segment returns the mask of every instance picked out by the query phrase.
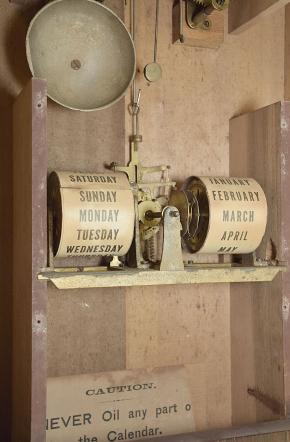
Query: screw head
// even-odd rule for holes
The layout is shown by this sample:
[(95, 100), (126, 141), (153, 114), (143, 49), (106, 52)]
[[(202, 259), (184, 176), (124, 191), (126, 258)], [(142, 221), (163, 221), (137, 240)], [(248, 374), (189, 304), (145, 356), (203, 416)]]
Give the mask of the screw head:
[(80, 60), (76, 59), (73, 59), (71, 62), (71, 68), (74, 70), (79, 70), (81, 68), (81, 64)]

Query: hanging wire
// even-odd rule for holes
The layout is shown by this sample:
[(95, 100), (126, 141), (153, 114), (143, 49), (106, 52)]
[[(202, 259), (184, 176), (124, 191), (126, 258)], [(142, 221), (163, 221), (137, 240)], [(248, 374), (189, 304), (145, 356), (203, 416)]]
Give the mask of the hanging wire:
[[(131, 92), (131, 102), (129, 106), (129, 111), (132, 116), (132, 135), (138, 135), (139, 129), (138, 115), (139, 111), (140, 91), (139, 92), (137, 97), (136, 79), (134, 78), (132, 83)], [(136, 15), (135, 0), (131, 0), (130, 3), (130, 24), (131, 36), (134, 43), (135, 45), (136, 23)]]
[(159, 16), (159, 0), (156, 0), (156, 10), (155, 33), (154, 50), (154, 61), (155, 63), (157, 62), (158, 40), (158, 34)]
[[(135, 43), (136, 23), (136, 15), (135, 0), (131, 0), (130, 5), (130, 14), (131, 34), (133, 42)], [(132, 103), (133, 105), (136, 101), (136, 84), (135, 77), (132, 84)]]

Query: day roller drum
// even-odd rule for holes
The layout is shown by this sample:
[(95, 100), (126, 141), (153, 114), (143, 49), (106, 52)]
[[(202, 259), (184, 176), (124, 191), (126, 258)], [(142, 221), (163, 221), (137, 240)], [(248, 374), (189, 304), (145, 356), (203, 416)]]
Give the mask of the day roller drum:
[(134, 213), (134, 197), (127, 176), (123, 173), (116, 173), (112, 172), (91, 174), (85, 173), (63, 172), (54, 172), (50, 175), (48, 184), (49, 208), (51, 214), (53, 230), (53, 253), (56, 258), (99, 256), (124, 256), (129, 250), (133, 239), (135, 214)]

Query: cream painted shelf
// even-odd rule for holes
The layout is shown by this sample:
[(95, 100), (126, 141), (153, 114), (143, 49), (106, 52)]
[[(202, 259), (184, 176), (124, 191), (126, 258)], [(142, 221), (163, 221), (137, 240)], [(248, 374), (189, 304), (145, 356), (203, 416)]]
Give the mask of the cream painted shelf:
[(283, 272), (288, 269), (284, 266), (259, 266), (253, 267), (230, 266), (218, 265), (207, 266), (199, 266), (188, 268), (183, 271), (173, 271), (141, 270), (131, 269), (120, 271), (102, 271), (98, 272), (88, 271), (62, 271), (49, 269), (40, 273), (37, 279), (50, 281), (59, 289), (65, 289), (119, 287), (162, 285), (190, 284), (223, 283), (271, 282), (279, 272)]

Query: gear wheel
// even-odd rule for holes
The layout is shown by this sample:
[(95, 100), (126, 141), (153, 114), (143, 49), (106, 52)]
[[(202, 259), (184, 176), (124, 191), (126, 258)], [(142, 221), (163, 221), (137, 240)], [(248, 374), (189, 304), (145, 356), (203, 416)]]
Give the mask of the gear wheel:
[(194, 0), (195, 3), (202, 6), (208, 6), (213, 2), (210, 0)]
[(194, 0), (194, 2), (198, 5), (205, 7), (210, 6), (212, 5), (215, 9), (222, 10), (228, 7), (229, 3), (229, 0)]
[(212, 0), (211, 2), (214, 8), (219, 10), (223, 10), (227, 8), (229, 5), (229, 1), (231, 0)]
[(207, 2), (207, 0), (193, 0), (194, 2), (195, 3), (199, 5), (205, 6)]

